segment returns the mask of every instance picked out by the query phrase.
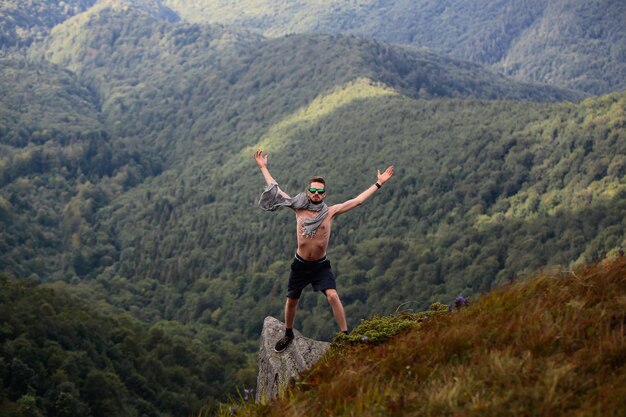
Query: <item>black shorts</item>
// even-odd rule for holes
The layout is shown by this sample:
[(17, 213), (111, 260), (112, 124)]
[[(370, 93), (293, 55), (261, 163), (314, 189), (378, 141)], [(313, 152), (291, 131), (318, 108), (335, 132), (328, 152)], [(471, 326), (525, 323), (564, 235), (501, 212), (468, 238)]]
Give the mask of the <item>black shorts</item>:
[(295, 299), (300, 298), (301, 292), (307, 285), (312, 284), (314, 290), (324, 292), (328, 289), (336, 289), (336, 284), (329, 260), (325, 257), (319, 260), (313, 261), (309, 261), (305, 260), (296, 254), (294, 261), (292, 262), (288, 285), (288, 290), (287, 297)]

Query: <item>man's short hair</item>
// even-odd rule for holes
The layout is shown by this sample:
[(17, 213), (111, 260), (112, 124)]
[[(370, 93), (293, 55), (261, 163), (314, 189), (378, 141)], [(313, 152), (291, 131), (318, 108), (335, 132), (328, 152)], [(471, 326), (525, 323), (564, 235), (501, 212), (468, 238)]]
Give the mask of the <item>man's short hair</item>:
[(323, 177), (319, 176), (315, 176), (311, 178), (310, 178), (308, 182), (307, 187), (308, 188), (310, 187), (311, 183), (316, 182), (317, 182), (321, 183), (325, 185), (325, 181)]

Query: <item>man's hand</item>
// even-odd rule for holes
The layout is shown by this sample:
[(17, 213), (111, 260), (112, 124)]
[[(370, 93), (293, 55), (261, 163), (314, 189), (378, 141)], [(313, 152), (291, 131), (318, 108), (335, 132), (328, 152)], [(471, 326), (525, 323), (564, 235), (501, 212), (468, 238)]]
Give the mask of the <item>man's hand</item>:
[[(262, 154), (262, 149), (257, 149), (253, 157), (259, 168), (268, 186), (277, 182), (274, 179), (271, 175), (267, 167), (268, 156)], [(289, 197), (287, 194), (279, 190), (285, 196)]]
[(379, 169), (377, 174), (378, 178), (377, 182), (381, 185), (382, 185), (392, 177), (394, 173), (394, 169), (393, 166), (389, 166), (381, 175), (381, 173)]
[(261, 149), (257, 149), (257, 150), (253, 156), (253, 157), (257, 164), (260, 169), (266, 167), (268, 159), (268, 155), (263, 155)]

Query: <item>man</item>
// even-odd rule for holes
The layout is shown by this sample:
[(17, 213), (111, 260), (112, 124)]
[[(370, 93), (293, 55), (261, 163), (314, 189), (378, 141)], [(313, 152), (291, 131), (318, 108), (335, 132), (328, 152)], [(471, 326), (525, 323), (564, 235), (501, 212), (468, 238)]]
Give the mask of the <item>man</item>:
[(307, 191), (292, 198), (278, 187), (277, 183), (267, 168), (268, 157), (259, 148), (253, 156), (267, 184), (258, 204), (265, 210), (272, 211), (282, 207), (288, 207), (294, 210), (296, 216), (297, 232), (297, 250), (291, 269), (288, 286), (287, 300), (285, 306), (285, 336), (275, 344), (275, 352), (283, 352), (294, 338), (293, 329), (297, 306), (302, 290), (311, 283), (315, 291), (324, 293), (332, 309), (334, 317), (341, 331), (347, 333), (348, 329), (344, 309), (337, 292), (334, 276), (326, 254), (331, 232), (332, 221), (336, 216), (345, 213), (362, 204), (376, 192), (386, 182), (394, 175), (393, 166), (389, 166), (382, 174), (378, 170), (377, 181), (356, 197), (345, 202), (328, 207), (324, 201), (326, 197), (325, 182), (322, 177), (314, 177), (309, 180)]

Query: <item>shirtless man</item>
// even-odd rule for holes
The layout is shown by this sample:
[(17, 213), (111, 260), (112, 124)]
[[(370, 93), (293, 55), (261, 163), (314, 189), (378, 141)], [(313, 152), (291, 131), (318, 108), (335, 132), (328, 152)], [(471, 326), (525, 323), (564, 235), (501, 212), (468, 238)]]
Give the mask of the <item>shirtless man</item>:
[(261, 197), (259, 204), (264, 210), (272, 211), (282, 207), (290, 207), (295, 211), (297, 230), (297, 251), (291, 267), (285, 311), (285, 336), (276, 343), (275, 351), (280, 352), (284, 351), (294, 338), (293, 329), (297, 305), (302, 291), (308, 284), (312, 284), (314, 290), (323, 292), (331, 307), (340, 331), (347, 333), (348, 328), (343, 306), (336, 290), (335, 279), (326, 255), (330, 237), (332, 221), (336, 216), (345, 213), (362, 204), (376, 192), (394, 173), (393, 166), (389, 166), (383, 173), (378, 170), (377, 181), (355, 198), (328, 207), (324, 202), (327, 195), (325, 191), (325, 180), (321, 177), (310, 178), (306, 193), (301, 193), (293, 198), (279, 188), (267, 167), (268, 158), (259, 148), (253, 156), (265, 180), (267, 186)]

